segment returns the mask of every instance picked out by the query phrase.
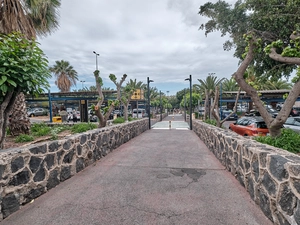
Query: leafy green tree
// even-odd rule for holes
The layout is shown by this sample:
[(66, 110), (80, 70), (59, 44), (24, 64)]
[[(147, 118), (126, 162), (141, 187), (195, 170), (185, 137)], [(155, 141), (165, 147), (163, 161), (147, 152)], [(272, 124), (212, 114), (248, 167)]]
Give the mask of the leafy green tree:
[[(200, 94), (196, 93), (192, 93), (192, 111), (194, 111), (194, 108), (198, 106), (198, 101), (201, 101), (202, 100)], [(189, 107), (190, 105), (190, 94), (188, 93), (186, 93), (185, 98), (186, 98), (186, 102), (185, 102), (186, 107)], [(184, 108), (184, 99), (183, 99), (180, 104), (182, 108), (183, 106)]]
[(49, 68), (51, 72), (55, 74), (56, 79), (55, 83), (62, 93), (63, 92), (70, 92), (70, 90), (71, 86), (75, 86), (76, 84), (76, 80), (78, 80), (78, 77), (77, 73), (68, 61), (60, 60), (62, 61), (55, 61), (55, 65)]
[[(36, 1), (28, 0), (0, 0), (0, 34), (4, 34), (8, 35), (14, 32), (20, 32), (25, 36), (21, 38), (32, 39), (37, 37), (35, 36), (45, 36), (58, 28), (58, 9), (60, 6), (60, 0), (34, 0)], [(26, 106), (24, 95), (21, 90), (20, 95), (14, 100), (19, 104), (10, 103), (15, 105), (11, 111), (11, 118), (15, 118), (10, 121), (12, 132), (16, 134), (24, 130), (30, 130), (30, 121), (27, 115)]]
[(271, 117), (260, 100), (258, 92), (255, 88), (248, 84), (245, 78), (245, 74), (249, 66), (253, 66), (256, 72), (259, 76), (277, 79), (290, 76), (291, 72), (300, 65), (299, 32), (300, 17), (296, 16), (300, 13), (300, 5), (299, 1), (288, 0), (286, 1), (277, 1), (267, 0), (265, 1), (257, 0), (236, 1), (233, 7), (224, 1), (219, 1), (214, 4), (209, 2), (201, 6), (199, 14), (209, 18), (208, 22), (200, 26), (200, 29), (204, 29), (206, 34), (216, 31), (221, 31), (222, 35), (227, 35), (231, 38), (224, 45), (225, 49), (235, 48), (235, 56), (242, 60), (237, 71), (233, 74), (239, 86), (249, 95), (267, 124), (271, 136), (279, 136), (281, 127), (287, 118), (292, 107), (300, 93), (300, 74), (298, 68), (294, 82), (295, 84), (286, 100), (284, 105), (276, 118)]
[[(14, 33), (7, 35), (0, 35), (0, 88), (1, 92), (0, 99), (0, 149), (3, 149), (3, 144), (6, 134), (6, 130), (9, 114), (11, 111), (17, 97), (21, 92), (30, 93), (42, 93), (44, 88), (48, 88), (50, 87), (47, 79), (51, 77), (49, 73), (47, 62), (42, 50), (38, 46), (37, 41), (25, 39), (21, 33)], [(27, 123), (22, 123), (24, 120), (27, 121), (27, 117), (15, 117), (17, 118), (12, 117), (12, 121), (11, 126), (17, 123), (22, 125), (18, 130), (25, 133), (29, 133), (28, 124)], [(18, 119), (18, 121), (13, 121)]]

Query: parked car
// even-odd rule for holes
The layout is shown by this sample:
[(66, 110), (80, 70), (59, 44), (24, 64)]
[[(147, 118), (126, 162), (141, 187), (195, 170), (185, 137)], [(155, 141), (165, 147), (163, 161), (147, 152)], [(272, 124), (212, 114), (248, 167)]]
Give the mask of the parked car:
[[(228, 109), (224, 110), (222, 110), (221, 115), (221, 120), (225, 119), (228, 115), (229, 117), (229, 114), (233, 112), (232, 110)], [(234, 113), (227, 119), (230, 120), (236, 120), (238, 119), (238, 115), (235, 113)]]
[(132, 117), (134, 118), (138, 118), (147, 117), (148, 116), (145, 109), (140, 109), (136, 110), (138, 109), (133, 109), (132, 113)]
[(34, 109), (30, 109), (27, 111), (27, 115), (30, 117), (37, 116), (47, 116), (48, 114), (48, 110), (41, 108), (32, 108)]
[(293, 107), (291, 111), (290, 116), (296, 117), (300, 116), (300, 107)]
[(283, 128), (289, 128), (299, 133), (300, 133), (300, 116), (296, 117), (288, 117), (286, 121), (283, 126), (285, 127)]
[[(261, 116), (260, 112), (258, 110), (254, 109), (252, 110), (250, 110), (250, 112), (245, 114), (245, 116), (259, 116), (257, 117)], [(266, 107), (266, 108), (269, 113), (274, 118), (276, 118), (278, 114), (278, 111), (273, 109), (273, 108)]]
[(229, 129), (243, 136), (265, 136), (269, 135), (269, 131), (266, 124), (263, 119), (262, 117), (241, 117), (241, 118), (236, 121), (236, 122), (229, 125)]

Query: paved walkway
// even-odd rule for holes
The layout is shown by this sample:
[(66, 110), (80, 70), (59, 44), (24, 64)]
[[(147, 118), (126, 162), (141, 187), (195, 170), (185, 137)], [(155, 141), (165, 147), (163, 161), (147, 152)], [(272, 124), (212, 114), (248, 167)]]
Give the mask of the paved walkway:
[[(247, 224), (252, 225), (265, 225), (272, 224), (250, 198), (247, 192), (230, 173), (229, 174), (193, 131), (175, 128), (182, 127), (183, 123), (174, 124), (174, 129), (152, 129), (131, 140), (100, 160), (94, 165), (87, 168), (35, 200), (34, 202), (26, 205), (20, 210), (4, 220), (0, 224), (25, 225), (89, 225), (93, 224), (98, 225), (154, 225), (158, 224), (167, 225), (218, 225), (222, 224), (233, 225)], [(154, 124), (154, 128), (162, 127), (163, 122)], [(174, 122), (183, 119), (179, 116), (174, 116)], [(164, 120), (169, 121), (173, 117), (169, 117)]]

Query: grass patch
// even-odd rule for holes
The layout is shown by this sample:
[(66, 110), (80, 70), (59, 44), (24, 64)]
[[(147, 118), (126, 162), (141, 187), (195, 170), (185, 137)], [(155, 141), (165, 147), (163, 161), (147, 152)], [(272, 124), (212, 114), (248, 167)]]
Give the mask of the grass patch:
[(216, 120), (208, 119), (203, 121), (204, 122), (211, 125), (216, 126), (217, 124)]
[(89, 130), (96, 129), (97, 127), (97, 125), (92, 123), (77, 123), (79, 124), (75, 124), (74, 127), (73, 125), (71, 129), (72, 133), (80, 133), (85, 132)]
[(126, 122), (124, 121), (126, 120), (122, 117), (119, 117), (115, 119), (115, 121), (114, 119), (112, 123), (114, 124), (118, 124)]
[(261, 143), (266, 144), (279, 148), (286, 150), (293, 153), (300, 153), (300, 135), (294, 131), (290, 129), (283, 129), (281, 130), (281, 134), (279, 137), (263, 136), (255, 137), (255, 140)]
[(22, 134), (20, 135), (17, 137), (16, 136), (15, 142), (18, 143), (29, 142), (34, 140), (34, 137), (32, 135)]

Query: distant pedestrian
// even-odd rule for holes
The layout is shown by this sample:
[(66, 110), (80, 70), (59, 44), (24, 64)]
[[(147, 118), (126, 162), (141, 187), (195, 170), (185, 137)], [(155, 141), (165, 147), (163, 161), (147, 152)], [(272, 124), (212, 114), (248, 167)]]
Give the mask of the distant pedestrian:
[(76, 123), (77, 121), (77, 114), (75, 110), (73, 110), (73, 115), (72, 113), (73, 118), (73, 122)]

